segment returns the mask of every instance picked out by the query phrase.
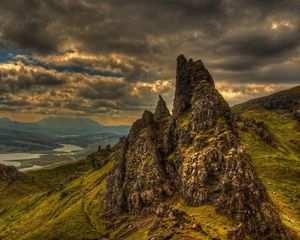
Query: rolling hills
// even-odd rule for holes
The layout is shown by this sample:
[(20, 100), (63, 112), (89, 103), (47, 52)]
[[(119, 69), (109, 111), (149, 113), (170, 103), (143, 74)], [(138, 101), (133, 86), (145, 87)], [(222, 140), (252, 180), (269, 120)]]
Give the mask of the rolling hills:
[(123, 135), (128, 133), (129, 126), (105, 126), (98, 123), (94, 121), (89, 119), (79, 118), (55, 117), (49, 117), (36, 122), (20, 122), (12, 121), (6, 118), (0, 119), (0, 128), (18, 131), (23, 132), (44, 134), (52, 136), (59, 136), (86, 135), (100, 133), (109, 133)]

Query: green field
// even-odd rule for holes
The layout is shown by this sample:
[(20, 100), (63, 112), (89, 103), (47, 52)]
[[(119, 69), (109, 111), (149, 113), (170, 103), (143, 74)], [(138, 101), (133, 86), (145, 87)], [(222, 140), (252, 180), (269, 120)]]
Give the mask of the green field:
[(252, 157), (254, 166), (255, 166), (267, 189), (274, 203), (275, 203), (279, 210), (283, 221), (287, 226), (300, 233), (300, 123), (292, 118), (289, 114), (285, 114), (265, 111), (251, 111), (243, 113), (243, 116), (249, 118), (253, 118), (259, 121), (264, 121), (267, 125), (269, 130), (275, 137), (274, 144), (267, 144), (251, 130), (248, 132), (239, 131), (244, 144), (244, 145)]

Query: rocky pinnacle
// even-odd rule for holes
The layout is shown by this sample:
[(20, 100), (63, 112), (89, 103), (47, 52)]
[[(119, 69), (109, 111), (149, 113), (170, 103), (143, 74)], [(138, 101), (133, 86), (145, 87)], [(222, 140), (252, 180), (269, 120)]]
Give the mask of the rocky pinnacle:
[(108, 174), (105, 198), (105, 207), (109, 218), (123, 213), (136, 214), (153, 214), (159, 205), (172, 199), (174, 202), (179, 197), (183, 198), (187, 204), (194, 206), (200, 206), (205, 204), (214, 205), (218, 213), (231, 218), (236, 227), (229, 232), (230, 236), (236, 239), (244, 239), (248, 236), (254, 239), (262, 239), (277, 240), (290, 239), (282, 224), (278, 213), (251, 162), (251, 158), (243, 147), (238, 135), (229, 106), (216, 89), (212, 77), (201, 61), (188, 60), (181, 54), (177, 59), (176, 89), (172, 115), (170, 115), (164, 100), (160, 97), (154, 114), (146, 110), (142, 117), (134, 123), (128, 136), (119, 143), (119, 147), (115, 154), (117, 162)]

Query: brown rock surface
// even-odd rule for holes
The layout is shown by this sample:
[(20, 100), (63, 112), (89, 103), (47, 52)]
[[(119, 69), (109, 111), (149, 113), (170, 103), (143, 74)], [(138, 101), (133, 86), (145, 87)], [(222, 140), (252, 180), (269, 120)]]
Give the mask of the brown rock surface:
[(111, 145), (107, 145), (103, 150), (101, 147), (102, 146), (99, 146), (98, 151), (89, 155), (88, 155), (87, 159), (91, 161), (92, 167), (95, 169), (99, 169), (106, 164), (109, 159), (109, 155), (113, 152), (110, 146)]
[(254, 239), (268, 239), (272, 240), (289, 239), (280, 219), (277, 211), (270, 199), (261, 181), (257, 176), (250, 157), (241, 144), (233, 116), (227, 103), (215, 88), (212, 77), (200, 61), (188, 60), (181, 54), (177, 59), (177, 66), (176, 89), (172, 116), (171, 117), (162, 98), (160, 97), (155, 113), (145, 111), (142, 117), (134, 123), (128, 136), (122, 140), (116, 154), (117, 163), (108, 174), (105, 202), (105, 208), (109, 209), (107, 216), (116, 216), (123, 212), (134, 214), (143, 214), (154, 213), (160, 204), (169, 199), (175, 199), (179, 196), (184, 198), (185, 202), (194, 206), (209, 204), (215, 205), (219, 213), (230, 217), (236, 223), (236, 228), (229, 233), (237, 239), (244, 239), (246, 235), (250, 236)]

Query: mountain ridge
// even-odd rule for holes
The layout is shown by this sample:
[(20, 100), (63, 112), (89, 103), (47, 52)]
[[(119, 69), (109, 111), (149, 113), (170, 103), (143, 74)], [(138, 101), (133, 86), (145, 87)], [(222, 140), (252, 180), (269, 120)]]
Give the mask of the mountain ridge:
[(260, 110), (258, 109), (273, 110), (279, 111), (281, 110), (289, 112), (293, 114), (296, 118), (296, 119), (300, 120), (300, 85), (292, 88), (283, 90), (272, 94), (267, 96), (265, 96), (258, 98), (252, 99), (242, 103), (232, 106), (232, 110), (236, 112), (241, 112), (249, 110)]
[(128, 133), (129, 126), (122, 125), (118, 126), (106, 126), (99, 123), (93, 120), (85, 118), (78, 118), (56, 117), (51, 117), (43, 119), (36, 122), (29, 122), (31, 123), (13, 121), (7, 118), (0, 118), (0, 128), (12, 130), (16, 130), (24, 132), (37, 133), (41, 133), (51, 135), (85, 135), (105, 132), (118, 134), (123, 135)]

